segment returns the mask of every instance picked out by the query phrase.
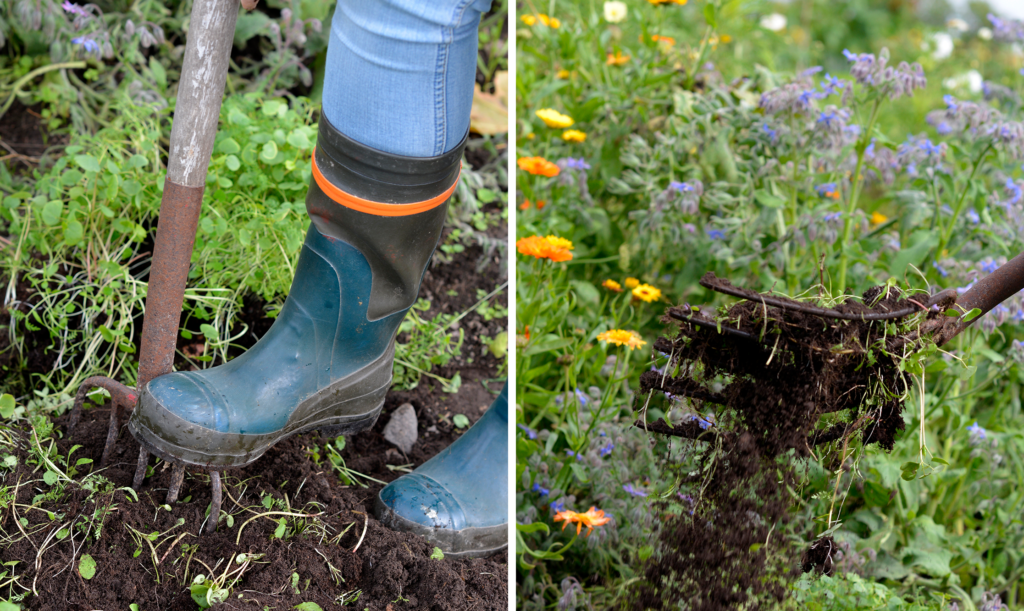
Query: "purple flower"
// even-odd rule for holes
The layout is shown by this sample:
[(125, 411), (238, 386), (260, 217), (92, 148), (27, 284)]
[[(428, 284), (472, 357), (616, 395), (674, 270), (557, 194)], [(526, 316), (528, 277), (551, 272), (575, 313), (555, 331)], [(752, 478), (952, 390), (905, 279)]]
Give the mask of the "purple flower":
[(987, 431), (983, 428), (978, 425), (976, 421), (970, 426), (967, 429), (972, 438), (972, 445), (974, 445), (974, 439), (977, 439), (979, 441), (983, 440), (987, 438)]
[(992, 260), (983, 261), (978, 264), (981, 270), (989, 274), (994, 272), (1000, 267), (996, 262)]
[(538, 493), (542, 496), (547, 496), (550, 492), (550, 490), (542, 487), (540, 484), (535, 482), (533, 486), (533, 491)]
[(633, 485), (628, 483), (622, 486), (623, 490), (633, 496), (638, 497), (647, 497), (649, 493), (637, 489), (632, 486)]
[(569, 449), (565, 450), (567, 456), (576, 458), (577, 461), (582, 461), (583, 459), (582, 453), (577, 453)]
[(549, 506), (551, 512), (555, 513), (560, 512), (565, 510), (564, 501), (559, 500), (557, 501), (552, 501)]
[(585, 406), (588, 404), (589, 400), (588, 396), (582, 391), (577, 387), (575, 391), (575, 394), (581, 406)]
[(695, 422), (699, 425), (702, 430), (706, 430), (715, 424), (709, 420), (706, 420), (697, 414), (689, 413), (684, 415), (683, 422)]
[(763, 131), (767, 134), (772, 141), (776, 141), (778, 137), (777, 131), (769, 127), (768, 124), (763, 124), (762, 127)]
[(824, 215), (824, 219), (826, 222), (835, 221), (839, 220), (843, 214), (840, 212), (835, 212)]
[(537, 432), (531, 429), (523, 424), (517, 424), (517, 427), (524, 431), (529, 439), (533, 440), (537, 438)]
[(669, 185), (669, 189), (675, 190), (682, 193), (685, 192), (693, 192), (694, 190), (693, 186), (685, 182), (680, 182), (672, 181)]
[(846, 83), (838, 78), (826, 73), (824, 79), (820, 84), (826, 95), (832, 95), (836, 94), (845, 87)]
[(819, 116), (816, 123), (824, 123), (826, 127), (831, 127), (832, 122), (836, 119), (836, 112), (823, 112), (825, 111), (819, 113)]
[(948, 277), (948, 271), (946, 270), (936, 262), (933, 261), (933, 266), (943, 278)]
[(72, 43), (82, 45), (87, 53), (94, 53), (99, 54), (100, 50), (98, 43), (91, 39), (86, 37), (80, 37), (72, 39)]
[(607, 445), (599, 450), (599, 455), (602, 457), (606, 457), (611, 454), (615, 446), (610, 441)]
[(1013, 204), (1020, 202), (1024, 194), (1020, 185), (1019, 185), (1010, 178), (1007, 178), (1005, 186), (1006, 190), (1011, 193), (1011, 199), (1006, 203)]
[(565, 164), (566, 169), (586, 170), (591, 169), (591, 166), (586, 162), (584, 158), (575, 159), (575, 158), (564, 158)]
[(936, 128), (938, 134), (943, 135), (947, 135), (953, 131), (951, 127), (947, 121), (942, 121)]
[(706, 232), (708, 236), (711, 240), (717, 240), (725, 238), (725, 234), (722, 230), (714, 229), (708, 229)]
[(65, 0), (61, 6), (66, 12), (70, 13), (84, 16), (88, 16), (88, 13), (81, 7), (77, 5), (72, 3), (69, 0)]
[(980, 218), (977, 212), (973, 209), (968, 209), (967, 213), (967, 217), (971, 223), (976, 225), (980, 222)]
[(799, 94), (798, 99), (799, 103), (806, 107), (810, 105), (811, 100), (818, 99), (825, 97), (824, 94), (819, 93), (816, 89), (810, 89), (806, 90)]
[(823, 183), (818, 185), (814, 187), (820, 197), (831, 197), (836, 198), (831, 194), (838, 194), (838, 188), (837, 183), (831, 182), (829, 183)]
[(844, 57), (849, 61), (855, 61), (858, 59), (858, 55), (849, 51), (848, 49), (844, 49), (842, 53), (843, 53)]
[(811, 76), (823, 70), (823, 66), (814, 66), (807, 69), (802, 72), (800, 76)]

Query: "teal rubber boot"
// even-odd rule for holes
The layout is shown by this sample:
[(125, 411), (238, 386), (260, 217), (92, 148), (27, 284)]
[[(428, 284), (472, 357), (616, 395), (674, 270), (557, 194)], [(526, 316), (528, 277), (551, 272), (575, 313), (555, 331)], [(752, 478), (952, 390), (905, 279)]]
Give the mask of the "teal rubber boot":
[(225, 364), (202, 371), (172, 373), (152, 379), (141, 391), (140, 400), (129, 422), (129, 430), (146, 449), (169, 461), (210, 468), (239, 467), (253, 462), (271, 446), (293, 434), (317, 429), (332, 434), (353, 433), (374, 425), (391, 382), (395, 334), (404, 315), (416, 299), (422, 277), (439, 238), (446, 215), (447, 202), (458, 181), (463, 145), (435, 158), (409, 158), (377, 151), (343, 136), (322, 116), (306, 204), (311, 220), (287, 300), (269, 332), (246, 353)]
[(419, 534), (439, 547), (447, 555), (458, 557), (483, 557), (508, 547), (508, 405), (507, 384), (499, 396), (480, 420), (450, 446), (413, 471), (388, 484), (377, 496), (375, 512), (379, 520), (392, 529)]

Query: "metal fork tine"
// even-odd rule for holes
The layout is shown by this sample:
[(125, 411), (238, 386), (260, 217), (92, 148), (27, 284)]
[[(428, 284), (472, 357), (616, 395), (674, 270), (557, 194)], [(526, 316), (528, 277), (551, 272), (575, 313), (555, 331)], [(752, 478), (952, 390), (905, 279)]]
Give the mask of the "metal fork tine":
[(185, 465), (182, 463), (174, 464), (172, 469), (171, 480), (166, 499), (166, 504), (171, 504), (177, 501), (183, 481), (185, 469)]
[(210, 471), (212, 494), (212, 501), (211, 510), (207, 527), (207, 533), (212, 533), (216, 531), (218, 524), (222, 501), (222, 488), (220, 475), (218, 471)]

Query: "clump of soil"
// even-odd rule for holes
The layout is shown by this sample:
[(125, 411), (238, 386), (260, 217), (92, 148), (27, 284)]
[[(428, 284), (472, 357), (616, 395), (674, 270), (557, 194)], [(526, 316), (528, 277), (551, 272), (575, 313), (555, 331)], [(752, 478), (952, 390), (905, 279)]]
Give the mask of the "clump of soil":
[[(692, 611), (773, 608), (785, 597), (787, 574), (794, 572), (787, 543), (780, 534), (788, 520), (792, 489), (798, 488), (793, 460), (808, 457), (814, 446), (836, 441), (846, 445), (856, 433), (864, 444), (875, 443), (889, 451), (903, 427), (903, 400), (910, 383), (893, 354), (914, 350), (917, 336), (892, 334), (893, 324), (906, 330), (908, 317), (928, 309), (935, 300), (908, 297), (894, 287), (876, 287), (863, 294), (863, 303), (851, 298), (829, 310), (777, 296), (744, 291), (709, 273), (701, 281), (703, 287), (744, 298), (717, 319), (690, 308), (670, 308), (662, 322), (679, 325), (676, 338), (658, 338), (653, 348), (671, 358), (663, 371), (653, 370), (641, 374), (639, 401), (654, 391), (688, 399), (698, 411), (677, 425), (639, 421), (635, 424), (653, 432), (708, 442), (697, 450), (699, 470), (679, 474), (695, 509), (670, 519), (661, 532), (661, 551), (646, 563), (635, 600), (638, 608), (677, 608), (681, 600)], [(804, 565), (829, 573), (832, 565), (824, 538), (815, 542), (804, 557)], [(828, 428), (818, 428), (823, 415), (834, 422)], [(926, 315), (940, 316), (941, 308)]]
[(839, 548), (834, 540), (832, 536), (826, 536), (815, 540), (805, 552), (802, 560), (801, 567), (802, 571), (806, 573), (813, 570), (820, 574), (831, 575), (835, 568), (835, 556)]

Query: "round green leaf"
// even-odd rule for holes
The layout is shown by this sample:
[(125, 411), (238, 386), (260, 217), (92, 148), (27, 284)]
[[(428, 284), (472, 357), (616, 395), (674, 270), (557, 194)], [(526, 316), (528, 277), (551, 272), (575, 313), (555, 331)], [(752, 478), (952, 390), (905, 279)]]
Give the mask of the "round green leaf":
[(240, 167), (241, 164), (239, 158), (232, 154), (228, 155), (225, 161), (226, 166), (232, 171), (237, 171)]
[(84, 579), (88, 580), (94, 577), (96, 572), (96, 564), (93, 558), (87, 554), (83, 554), (80, 559), (79, 568), (79, 573)]
[(101, 169), (99, 162), (93, 157), (89, 155), (76, 155), (74, 158), (77, 164), (83, 169), (88, 172), (99, 172)]
[(64, 209), (64, 203), (59, 200), (52, 200), (44, 205), (42, 212), (42, 220), (45, 225), (50, 226), (54, 226), (59, 222)]
[(84, 229), (82, 224), (77, 220), (70, 220), (64, 230), (64, 239), (66, 244), (70, 246), (76, 245), (82, 241), (84, 234)]
[(261, 159), (267, 162), (274, 160), (278, 153), (277, 145), (272, 139), (263, 145), (260, 155)]
[(294, 147), (303, 150), (311, 148), (312, 145), (307, 136), (302, 130), (295, 130), (288, 135), (287, 142)]
[(232, 138), (226, 138), (218, 144), (217, 149), (218, 152), (224, 154), (231, 154), (238, 153), (241, 149), (241, 148), (237, 141)]

